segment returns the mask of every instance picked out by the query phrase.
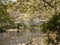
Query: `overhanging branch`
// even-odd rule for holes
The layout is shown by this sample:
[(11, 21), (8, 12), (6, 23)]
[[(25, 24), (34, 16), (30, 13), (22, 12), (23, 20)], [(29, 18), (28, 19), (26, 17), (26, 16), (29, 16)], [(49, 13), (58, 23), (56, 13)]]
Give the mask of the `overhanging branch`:
[(48, 4), (51, 8), (53, 8), (55, 7), (50, 4), (50, 3), (45, 0), (43, 0), (44, 2)]

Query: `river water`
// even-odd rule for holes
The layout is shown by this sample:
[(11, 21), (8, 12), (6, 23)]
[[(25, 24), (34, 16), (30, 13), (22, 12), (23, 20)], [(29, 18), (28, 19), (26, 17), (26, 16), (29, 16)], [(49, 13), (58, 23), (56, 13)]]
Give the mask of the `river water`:
[(30, 38), (42, 36), (42, 33), (38, 30), (34, 32), (24, 31), (26, 32), (18, 32), (20, 33), (14, 32), (8, 32), (0, 33), (0, 45), (17, 45), (21, 43), (25, 43), (30, 41), (32, 39)]

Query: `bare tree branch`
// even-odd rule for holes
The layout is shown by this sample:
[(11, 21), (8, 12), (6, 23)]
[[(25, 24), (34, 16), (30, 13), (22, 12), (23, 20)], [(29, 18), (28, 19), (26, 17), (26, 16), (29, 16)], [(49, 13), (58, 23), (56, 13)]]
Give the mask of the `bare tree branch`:
[(50, 4), (50, 3), (45, 0), (43, 0), (44, 2), (48, 4), (51, 8), (53, 8), (55, 7)]

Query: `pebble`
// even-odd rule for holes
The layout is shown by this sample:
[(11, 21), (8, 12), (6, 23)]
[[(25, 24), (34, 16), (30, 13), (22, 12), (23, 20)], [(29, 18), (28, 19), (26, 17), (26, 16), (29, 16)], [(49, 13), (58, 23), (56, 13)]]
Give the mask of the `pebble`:
[(24, 44), (17, 44), (20, 45), (26, 45)]
[(17, 44), (20, 45), (22, 44)]

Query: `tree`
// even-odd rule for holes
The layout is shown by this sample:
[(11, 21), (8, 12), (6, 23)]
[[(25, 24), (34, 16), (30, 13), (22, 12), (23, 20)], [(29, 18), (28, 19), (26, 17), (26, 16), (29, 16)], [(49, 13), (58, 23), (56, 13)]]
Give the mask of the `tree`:
[(4, 28), (2, 29), (7, 28), (10, 26), (8, 25), (13, 25), (14, 24), (14, 20), (13, 19), (9, 14), (7, 11), (7, 5), (6, 4), (2, 2), (2, 0), (0, 2), (0, 28)]
[[(48, 20), (46, 24), (43, 24), (43, 29), (42, 27), (43, 31), (45, 31), (47, 33), (48, 39), (48, 45), (51, 43), (53, 45), (58, 45), (60, 41), (59, 37), (60, 39), (60, 13), (59, 9), (60, 11), (59, 7), (59, 3), (60, 1), (58, 0), (52, 0), (49, 2), (45, 0), (42, 0), (50, 6), (50, 7), (54, 9), (54, 15)], [(54, 5), (50, 4), (54, 1)]]
[[(48, 22), (45, 24), (43, 24), (43, 32), (44, 30), (47, 34), (48, 38), (48, 44), (51, 43), (54, 45), (58, 45), (60, 41), (59, 37), (60, 39), (60, 13), (59, 13), (56, 15), (52, 16), (52, 18), (50, 18)], [(56, 42), (55, 43), (55, 41), (56, 41)]]

